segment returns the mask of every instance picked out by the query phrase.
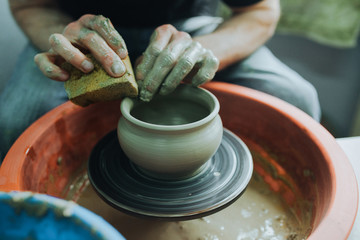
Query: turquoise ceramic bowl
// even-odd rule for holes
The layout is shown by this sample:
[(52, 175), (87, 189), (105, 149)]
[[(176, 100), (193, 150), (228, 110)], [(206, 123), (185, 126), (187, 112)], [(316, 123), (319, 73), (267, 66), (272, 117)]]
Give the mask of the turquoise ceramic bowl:
[(28, 192), (0, 192), (0, 239), (8, 239), (21, 240), (26, 239), (49, 240), (53, 239), (60, 240), (68, 240), (72, 239), (83, 240), (99, 240), (97, 239), (126, 240), (120, 233), (101, 217), (73, 202), (60, 199), (47, 195)]

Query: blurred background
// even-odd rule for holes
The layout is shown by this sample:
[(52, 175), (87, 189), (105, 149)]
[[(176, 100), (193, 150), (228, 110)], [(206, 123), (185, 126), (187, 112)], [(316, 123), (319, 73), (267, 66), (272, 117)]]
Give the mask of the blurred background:
[[(267, 44), (277, 57), (313, 84), (318, 91), (323, 114), (321, 123), (336, 137), (360, 136), (360, 49), (358, 36), (360, 21), (360, 2), (356, 0), (332, 0), (310, 1), (291, 0), (282, 2), (282, 17), (276, 34)], [(26, 38), (17, 25), (10, 13), (7, 0), (0, 0), (0, 87), (0, 91), (11, 75), (19, 54), (26, 43)]]

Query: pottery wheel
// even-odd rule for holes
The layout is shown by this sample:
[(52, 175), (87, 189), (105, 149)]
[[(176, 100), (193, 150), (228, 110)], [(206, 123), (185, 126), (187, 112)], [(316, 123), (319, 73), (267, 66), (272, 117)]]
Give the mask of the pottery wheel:
[(224, 208), (241, 196), (252, 176), (253, 166), (251, 154), (245, 144), (235, 135), (229, 131), (225, 129), (222, 141), (216, 153), (203, 167), (197, 174), (187, 179), (173, 180), (156, 179), (145, 174), (126, 157), (119, 144), (116, 131), (114, 130), (101, 139), (92, 151), (88, 164), (88, 173), (90, 181), (96, 192), (109, 204), (117, 209), (130, 214), (144, 217), (161, 218), (183, 220), (196, 218), (208, 215)]

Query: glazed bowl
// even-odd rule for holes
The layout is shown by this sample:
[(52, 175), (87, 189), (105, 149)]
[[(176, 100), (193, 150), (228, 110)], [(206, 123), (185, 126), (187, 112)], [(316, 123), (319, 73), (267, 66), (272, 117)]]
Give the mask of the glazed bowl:
[(168, 95), (158, 95), (150, 102), (143, 102), (137, 99), (131, 98), (125, 98), (121, 103), (120, 107), (122, 115), (119, 121), (117, 131), (119, 142), (124, 152), (130, 160), (136, 164), (140, 169), (146, 173), (159, 178), (185, 178), (197, 173), (201, 168), (214, 154), (220, 145), (223, 133), (223, 129), (221, 119), (219, 115), (219, 103), (216, 97), (210, 92), (201, 88), (196, 88), (189, 85), (182, 84), (172, 93)]
[(50, 239), (65, 240), (69, 239), (90, 240), (125, 240), (118, 231), (101, 217), (81, 206), (71, 201), (67, 201), (47, 195), (43, 194), (27, 192), (9, 192), (11, 193), (0, 192), (0, 239), (30, 239), (45, 240)]
[[(305, 223), (309, 230), (306, 239), (317, 240), (326, 240), (330, 239), (343, 240), (347, 239), (355, 219), (358, 201), (358, 190), (355, 175), (351, 165), (345, 154), (332, 135), (322, 126), (300, 110), (272, 96), (247, 88), (219, 82), (212, 82), (203, 86), (216, 96), (221, 105), (220, 114), (224, 126), (243, 140), (251, 151), (254, 161), (254, 173), (262, 178), (275, 194), (283, 200), (284, 207), (297, 214), (300, 221), (305, 213), (309, 215), (310, 221)], [(16, 141), (6, 156), (0, 170), (0, 190), (5, 191), (18, 190), (45, 193), (64, 198), (71, 192), (83, 189), (83, 184), (75, 185), (74, 181), (86, 175), (87, 161), (94, 146), (107, 134), (117, 128), (117, 124), (120, 117), (119, 101), (112, 102), (95, 104), (82, 108), (68, 102), (56, 108), (42, 117), (29, 127)], [(124, 236), (126, 231), (120, 231)]]

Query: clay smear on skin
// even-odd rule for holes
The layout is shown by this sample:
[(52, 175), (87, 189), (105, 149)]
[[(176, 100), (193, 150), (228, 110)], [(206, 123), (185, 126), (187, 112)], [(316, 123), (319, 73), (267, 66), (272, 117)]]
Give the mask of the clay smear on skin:
[(100, 35), (104, 37), (106, 41), (108, 41), (113, 47), (118, 48), (117, 52), (120, 56), (121, 58), (125, 58), (127, 54), (127, 52), (124, 41), (120, 35), (115, 29), (111, 23), (109, 19), (102, 16), (95, 16), (90, 22), (90, 27), (91, 25), (92, 29), (96, 29), (99, 31)]
[(121, 47), (123, 43), (122, 43), (120, 35), (116, 32), (116, 30), (112, 27), (109, 19), (104, 20), (106, 21), (101, 21), (99, 25), (101, 26), (102, 32), (105, 36), (107, 40), (108, 39), (112, 45), (119, 47)]
[[(177, 74), (174, 76), (170, 73), (171, 79), (166, 78), (166, 75), (178, 67), (184, 72), (190, 72), (192, 67), (188, 64), (182, 66), (176, 66), (176, 64), (181, 64), (187, 61), (176, 61), (186, 55), (191, 56), (191, 60), (195, 66), (196, 62), (200, 65), (200, 69), (193, 79), (193, 84), (196, 86), (200, 85), (212, 79), (214, 76), (218, 67), (219, 63), (218, 59), (214, 56), (210, 50), (203, 49), (199, 43), (195, 44), (187, 38), (183, 40), (178, 40), (177, 43), (165, 50), (157, 57), (158, 51), (153, 50), (156, 43), (150, 43), (151, 47), (145, 51), (143, 62), (138, 67), (137, 72), (137, 76), (140, 80), (144, 79), (140, 96), (143, 101), (149, 101), (160, 85), (165, 79), (164, 86), (173, 87), (186, 77), (186, 75)], [(149, 59), (156, 59), (156, 63), (155, 61), (150, 62)], [(162, 93), (167, 94), (167, 90), (163, 90)], [(183, 79), (176, 79), (176, 77), (180, 77)], [(151, 65), (155, 62), (155, 66)], [(158, 72), (153, 72), (155, 70)]]
[(88, 46), (89, 44), (90, 49), (96, 49), (96, 55), (98, 55), (104, 62), (104, 64), (110, 65), (111, 63), (111, 70), (114, 74), (118, 75), (123, 73), (127, 70), (126, 69), (119, 56), (114, 53), (111, 52), (111, 48), (106, 44), (106, 42), (97, 41), (96, 38), (92, 37), (91, 34), (97, 34), (86, 28), (83, 28), (79, 31), (81, 32), (80, 37), (84, 41), (88, 41)]
[(70, 49), (69, 48), (64, 46), (59, 38), (55, 35), (51, 35), (50, 38), (54, 45), (61, 46), (63, 50), (62, 53), (66, 55), (63, 57), (69, 61), (71, 61), (75, 56), (74, 52)]
[(96, 39), (91, 35), (96, 34), (96, 33), (84, 27), (83, 26), (80, 30), (79, 39), (81, 39), (81, 41), (87, 41), (90, 47), (90, 48), (95, 49), (96, 47), (97, 52), (98, 52), (104, 57), (111, 57), (108, 50), (109, 49), (107, 45), (104, 43), (98, 44), (100, 43), (96, 41)]

